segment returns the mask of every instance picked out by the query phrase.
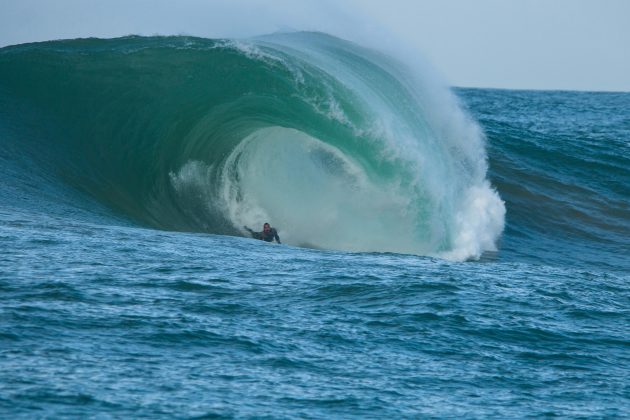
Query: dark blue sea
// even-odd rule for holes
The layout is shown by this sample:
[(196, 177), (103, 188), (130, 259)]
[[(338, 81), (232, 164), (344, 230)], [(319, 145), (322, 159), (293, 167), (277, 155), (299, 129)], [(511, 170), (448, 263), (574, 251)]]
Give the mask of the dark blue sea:
[[(0, 49), (0, 418), (520, 418), (525, 417), (630, 418), (630, 94), (442, 88), (419, 70), (375, 51), (320, 33), (293, 33), (241, 41), (175, 37), (84, 39), (19, 45)], [(243, 226), (259, 229), (265, 221), (277, 228), (282, 245), (252, 239)]]

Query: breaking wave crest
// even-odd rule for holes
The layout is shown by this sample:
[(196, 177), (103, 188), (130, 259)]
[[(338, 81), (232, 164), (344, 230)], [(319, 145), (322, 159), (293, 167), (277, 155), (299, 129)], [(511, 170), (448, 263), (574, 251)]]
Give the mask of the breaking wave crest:
[(484, 251), (493, 250), (504, 225), (505, 205), (486, 179), (487, 163), (483, 134), (447, 89), (436, 88), (434, 82), (387, 56), (321, 33), (293, 33), (268, 36), (246, 41), (213, 40), (185, 37), (131, 37), (109, 40), (59, 41), (6, 48), (0, 53), (0, 87), (3, 99), (13, 107), (45, 113), (48, 130), (36, 148), (44, 160), (50, 160), (65, 181), (146, 225), (166, 229), (244, 235), (243, 225), (258, 227), (265, 220), (277, 227), (285, 244), (356, 251), (397, 252), (437, 256), (460, 260), (479, 257)]

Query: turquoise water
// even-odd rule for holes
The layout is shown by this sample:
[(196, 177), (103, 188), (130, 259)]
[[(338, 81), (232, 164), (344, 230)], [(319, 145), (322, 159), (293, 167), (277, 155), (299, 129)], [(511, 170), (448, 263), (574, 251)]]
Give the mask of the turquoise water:
[[(572, 417), (629, 417), (630, 279), (630, 94), (457, 89), (449, 92), (375, 52), (320, 34), (293, 34), (235, 42), (175, 37), (61, 41), (0, 49), (0, 294), (0, 413), (2, 417), (309, 418), (485, 417), (563, 416)], [(277, 227), (285, 246), (247, 239), (241, 225), (259, 226), (263, 218)]]

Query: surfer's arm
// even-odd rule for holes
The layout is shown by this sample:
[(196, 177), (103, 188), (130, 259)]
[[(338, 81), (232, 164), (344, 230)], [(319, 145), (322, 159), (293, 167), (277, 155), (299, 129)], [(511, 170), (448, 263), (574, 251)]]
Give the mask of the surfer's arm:
[(243, 227), (251, 234), (254, 239), (260, 239), (262, 238), (261, 233), (253, 231), (253, 230), (246, 226)]
[(246, 226), (243, 227), (256, 239), (260, 239), (261, 237), (261, 233), (259, 232), (257, 232)]
[(280, 239), (276, 230), (274, 228), (274, 237), (277, 243), (279, 244), (281, 243)]

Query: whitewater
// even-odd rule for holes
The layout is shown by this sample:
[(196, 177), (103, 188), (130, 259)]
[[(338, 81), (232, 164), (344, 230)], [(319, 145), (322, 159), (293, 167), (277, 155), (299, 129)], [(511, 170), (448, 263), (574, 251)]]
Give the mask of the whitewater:
[[(0, 49), (0, 318), (0, 415), (20, 418), (93, 417), (278, 418), (491, 417), (555, 416), (630, 417), (630, 329), (630, 94), (444, 88), (427, 73), (390, 56), (323, 33), (296, 32), (270, 35), (246, 40), (134, 36), (112, 39), (78, 39), (18, 45)], [(278, 229), (283, 246), (252, 240), (244, 226), (259, 229), (267, 221)]]

